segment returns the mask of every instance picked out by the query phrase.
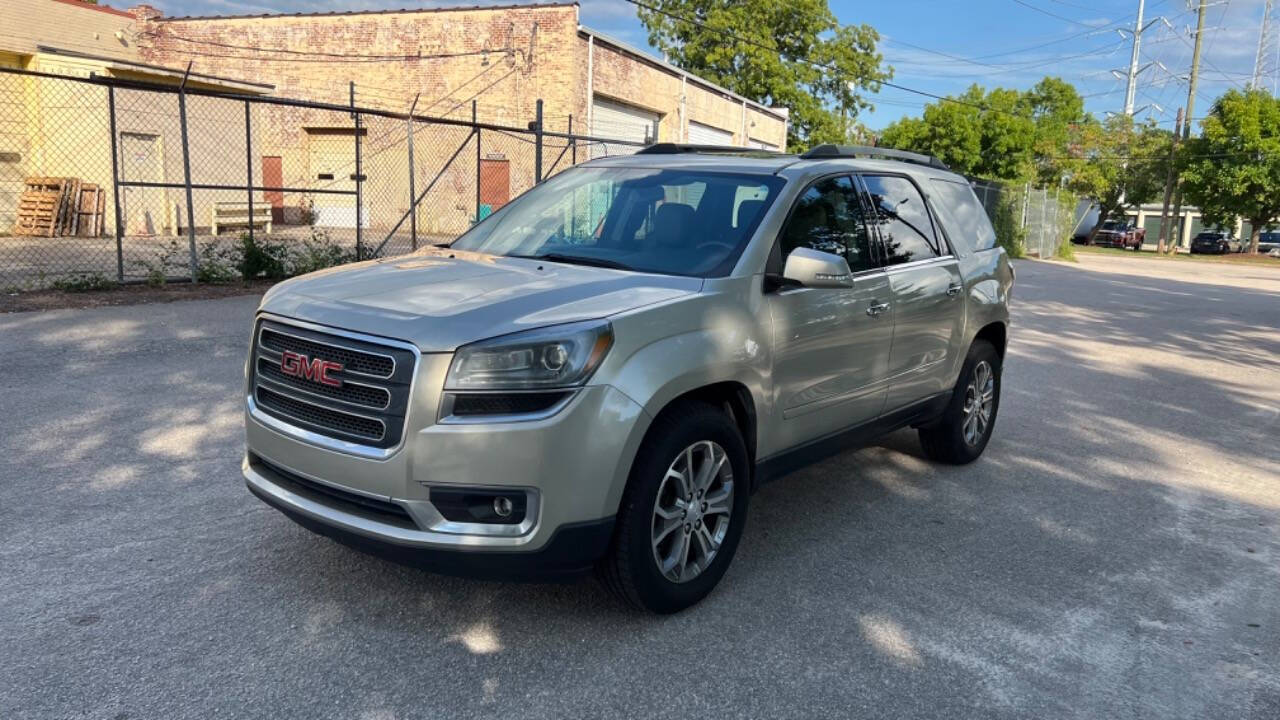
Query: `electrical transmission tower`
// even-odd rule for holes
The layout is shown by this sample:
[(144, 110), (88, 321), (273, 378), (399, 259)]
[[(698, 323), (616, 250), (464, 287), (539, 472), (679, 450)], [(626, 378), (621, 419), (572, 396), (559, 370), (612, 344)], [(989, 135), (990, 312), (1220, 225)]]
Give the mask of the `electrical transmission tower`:
[(1271, 0), (1267, 0), (1262, 20), (1253, 76), (1251, 83), (1252, 88), (1271, 92), (1273, 96), (1277, 95), (1280, 83), (1280, 4)]

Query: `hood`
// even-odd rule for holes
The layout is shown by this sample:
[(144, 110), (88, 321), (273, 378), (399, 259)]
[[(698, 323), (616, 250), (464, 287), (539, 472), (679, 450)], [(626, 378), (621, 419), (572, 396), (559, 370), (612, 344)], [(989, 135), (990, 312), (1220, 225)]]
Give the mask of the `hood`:
[(702, 287), (702, 278), (667, 276), (433, 248), (409, 255), (334, 268), (289, 280), (274, 287), (264, 298), (260, 310), (313, 323), (411, 342), (425, 352), (445, 352), (474, 341), (536, 327), (599, 318), (697, 293)]

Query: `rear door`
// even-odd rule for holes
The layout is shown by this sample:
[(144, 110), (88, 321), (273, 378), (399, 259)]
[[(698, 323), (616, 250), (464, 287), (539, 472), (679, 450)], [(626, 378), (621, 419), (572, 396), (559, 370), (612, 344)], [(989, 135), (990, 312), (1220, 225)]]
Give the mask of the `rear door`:
[(894, 329), (889, 361), (889, 387), (885, 411), (891, 412), (950, 389), (954, 355), (965, 350), (959, 347), (962, 338), (965, 313), (965, 294), (958, 261), (933, 219), (919, 187), (905, 174), (867, 174), (862, 176), (874, 213), (874, 223), (885, 260), (894, 318)]
[(852, 288), (782, 288), (767, 297), (774, 327), (774, 368), (775, 406), (781, 414), (776, 448), (794, 446), (850, 426), (875, 419), (881, 413), (886, 399), (889, 351), (893, 325), (892, 313), (884, 310), (890, 303), (889, 281), (875, 254), (866, 220), (868, 211), (851, 175), (842, 175), (815, 181), (795, 202), (767, 270), (780, 275), (790, 252), (801, 246), (846, 257), (852, 272)]

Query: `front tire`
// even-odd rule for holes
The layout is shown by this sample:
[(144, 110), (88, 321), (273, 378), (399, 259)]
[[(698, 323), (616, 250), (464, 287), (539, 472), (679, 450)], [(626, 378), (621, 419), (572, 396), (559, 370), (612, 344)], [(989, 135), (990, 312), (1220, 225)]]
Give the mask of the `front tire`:
[(745, 525), (749, 491), (749, 462), (744, 442), (735, 424), (725, 412), (704, 403), (686, 402), (667, 409), (655, 421), (640, 448), (622, 502), (612, 544), (597, 569), (601, 578), (614, 594), (635, 607), (663, 614), (678, 612), (700, 601), (715, 587), (731, 562)]
[(940, 422), (919, 430), (919, 436), (923, 450), (930, 459), (950, 464), (967, 464), (981, 456), (991, 436), (999, 406), (1002, 367), (1001, 358), (991, 343), (984, 340), (975, 340), (970, 348), (949, 402)]

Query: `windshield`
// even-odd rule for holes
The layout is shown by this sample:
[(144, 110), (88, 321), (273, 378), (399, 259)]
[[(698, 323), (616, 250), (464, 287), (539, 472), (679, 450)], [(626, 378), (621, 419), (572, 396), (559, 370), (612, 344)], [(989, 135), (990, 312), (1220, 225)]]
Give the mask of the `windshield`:
[(784, 181), (773, 175), (731, 174), (679, 169), (572, 168), (531, 189), (454, 241), (451, 248), (498, 255), (535, 258), (666, 274), (710, 277), (728, 274)]
[(1109, 221), (1104, 224), (1102, 229), (1107, 230), (1123, 230), (1127, 228), (1127, 226), (1125, 223), (1114, 221)]

